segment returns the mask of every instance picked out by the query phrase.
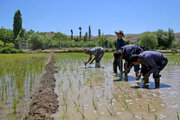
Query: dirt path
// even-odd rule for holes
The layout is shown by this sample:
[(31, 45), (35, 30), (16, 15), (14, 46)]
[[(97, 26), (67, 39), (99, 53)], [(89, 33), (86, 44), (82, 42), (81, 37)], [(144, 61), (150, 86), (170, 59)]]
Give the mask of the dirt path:
[(46, 71), (42, 77), (40, 83), (39, 87), (38, 87), (32, 95), (31, 97), (32, 101), (30, 105), (30, 110), (27, 116), (27, 117), (24, 118), (24, 120), (52, 120), (55, 118), (50, 117), (50, 114), (55, 113), (57, 111), (58, 107), (57, 95), (54, 91), (55, 86), (55, 82), (54, 73), (56, 72), (56, 68), (54, 64), (55, 63), (55, 59), (54, 54), (51, 54), (51, 55), (45, 67), (45, 71)]

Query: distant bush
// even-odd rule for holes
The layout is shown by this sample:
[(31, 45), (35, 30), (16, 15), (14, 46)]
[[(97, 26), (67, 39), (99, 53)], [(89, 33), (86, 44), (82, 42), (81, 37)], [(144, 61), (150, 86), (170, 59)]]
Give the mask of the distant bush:
[(0, 53), (10, 54), (11, 53), (22, 53), (24, 51), (21, 50), (9, 47), (2, 47), (4, 48), (0, 48)]
[(46, 38), (42, 35), (38, 34), (35, 33), (31, 35), (29, 40), (30, 44), (30, 46), (31, 46), (33, 50), (39, 49), (43, 49), (43, 40)]
[(143, 33), (142, 33), (138, 41), (139, 41), (139, 45), (145, 48), (146, 49), (155, 49), (156, 48), (158, 44), (158, 40), (156, 34), (151, 32), (145, 32)]

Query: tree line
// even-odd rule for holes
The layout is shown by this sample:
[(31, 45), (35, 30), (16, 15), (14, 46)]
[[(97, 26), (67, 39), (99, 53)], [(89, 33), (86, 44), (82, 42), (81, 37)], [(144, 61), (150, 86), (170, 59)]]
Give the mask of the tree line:
[[(116, 40), (109, 39), (108, 37), (101, 34), (101, 29), (98, 29), (98, 35), (97, 37), (93, 37), (91, 33), (91, 27), (89, 24), (88, 31), (84, 33), (86, 34), (82, 36), (82, 29), (81, 27), (77, 28), (79, 29), (79, 36), (75, 36), (73, 35), (73, 31), (71, 28), (70, 32), (71, 36), (68, 36), (60, 32), (55, 33), (53, 32), (48, 33), (44, 32), (36, 32), (33, 30), (26, 31), (22, 26), (22, 17), (20, 10), (17, 10), (14, 15), (13, 26), (13, 30), (3, 28), (2, 26), (0, 29), (0, 53), (15, 53), (22, 52), (21, 49), (34, 49), (32, 50), (41, 49), (50, 49), (74, 47), (91, 47), (100, 46), (110, 48), (115, 48), (115, 42)], [(165, 30), (160, 29), (154, 32), (145, 32), (141, 34), (138, 40), (134, 43), (133, 43), (129, 40), (125, 40), (127, 45), (128, 44), (137, 44), (145, 48), (146, 49), (163, 49), (180, 48), (180, 41), (179, 43), (175, 43), (175, 35), (172, 29), (169, 28), (168, 31), (163, 31)]]

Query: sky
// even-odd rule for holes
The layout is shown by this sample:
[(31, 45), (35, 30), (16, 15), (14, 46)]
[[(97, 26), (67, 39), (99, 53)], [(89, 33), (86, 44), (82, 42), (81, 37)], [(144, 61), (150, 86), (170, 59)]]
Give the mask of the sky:
[(22, 27), (26, 29), (27, 31), (31, 29), (35, 31), (44, 32), (49, 32), (51, 31), (56, 32), (60, 32), (69, 35), (71, 34), (70, 30), (72, 29), (75, 35), (79, 35), (79, 27), (81, 27), (83, 36), (88, 30), (88, 26), (91, 26), (92, 35), (98, 35), (98, 29), (101, 29), (102, 34), (114, 34), (114, 31), (119, 30), (123, 30), (125, 34), (137, 34), (142, 33), (146, 31), (155, 31), (159, 29), (168, 30), (168, 28), (173, 29), (175, 33), (180, 32), (180, 0), (0, 0), (0, 27), (3, 27), (7, 29), (13, 29), (13, 18), (14, 14), (18, 9), (21, 11), (22, 17), (23, 22)]

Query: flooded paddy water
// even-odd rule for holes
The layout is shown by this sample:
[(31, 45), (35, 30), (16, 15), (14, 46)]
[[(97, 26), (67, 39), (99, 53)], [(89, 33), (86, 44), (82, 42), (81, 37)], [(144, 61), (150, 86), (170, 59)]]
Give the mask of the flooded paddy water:
[(131, 71), (128, 76), (128, 79), (124, 79), (124, 76), (118, 77), (113, 74), (112, 61), (113, 63), (113, 57), (112, 53), (106, 53), (101, 62), (101, 68), (94, 68), (95, 64), (85, 66), (84, 63), (88, 58), (89, 56), (82, 53), (55, 53), (56, 61), (56, 65), (59, 70), (57, 74), (55, 74), (56, 82), (56, 86), (55, 91), (58, 95), (59, 105), (59, 111), (52, 116), (57, 120), (79, 120), (83, 119), (94, 120), (155, 120), (178, 120), (180, 109), (180, 64), (174, 63), (169, 60), (169, 63), (161, 73), (161, 83), (159, 89), (154, 89), (154, 81), (152, 77), (150, 77), (150, 83), (148, 88), (139, 87), (135, 81), (135, 75), (133, 69)]
[(49, 56), (48, 54), (1, 54), (0, 57), (0, 120), (22, 120), (27, 114), (29, 110), (30, 96), (32, 91), (35, 86), (38, 86), (39, 82), (39, 80), (44, 70), (44, 66)]

